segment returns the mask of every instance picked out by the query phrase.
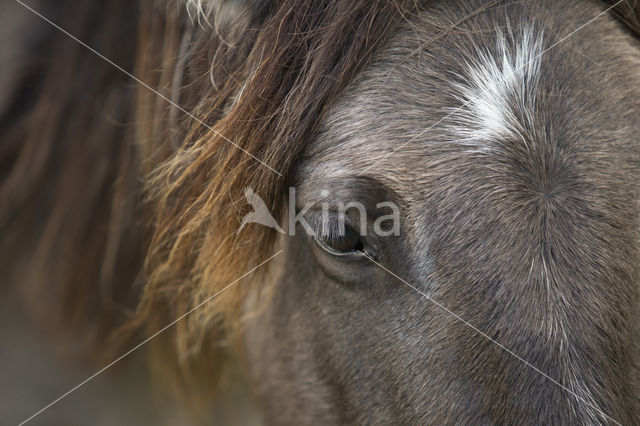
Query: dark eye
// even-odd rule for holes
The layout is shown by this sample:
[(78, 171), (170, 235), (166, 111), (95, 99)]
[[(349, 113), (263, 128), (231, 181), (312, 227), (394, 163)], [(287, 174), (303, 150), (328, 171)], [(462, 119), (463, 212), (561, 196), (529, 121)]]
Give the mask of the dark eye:
[(314, 238), (319, 247), (333, 255), (344, 255), (358, 253), (363, 253), (364, 247), (360, 235), (354, 228), (344, 223), (344, 225), (341, 233), (334, 230), (326, 235), (319, 235)]

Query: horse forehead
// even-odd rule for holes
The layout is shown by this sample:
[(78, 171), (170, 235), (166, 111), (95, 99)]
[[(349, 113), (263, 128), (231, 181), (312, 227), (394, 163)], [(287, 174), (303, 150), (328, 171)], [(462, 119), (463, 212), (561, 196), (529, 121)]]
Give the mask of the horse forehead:
[[(529, 142), (522, 135), (523, 129), (534, 133), (551, 123), (536, 120), (535, 109), (541, 105), (538, 93), (550, 90), (541, 79), (544, 69), (554, 68), (558, 55), (546, 55), (545, 46), (556, 42), (539, 10), (523, 1), (511, 9), (486, 13), (480, 19), (461, 26), (455, 31), (444, 33), (445, 24), (437, 17), (448, 15), (446, 22), (452, 22), (471, 13), (475, 7), (429, 12), (426, 16), (400, 30), (386, 49), (382, 51), (334, 105), (323, 121), (317, 136), (308, 147), (299, 175), (312, 184), (352, 175), (368, 175), (381, 179), (391, 188), (402, 190), (408, 185), (422, 184), (437, 167), (432, 166), (455, 160), (458, 164), (476, 161), (474, 155), (502, 155), (498, 141), (508, 138), (525, 146)], [(561, 109), (565, 100), (548, 96), (543, 100), (546, 107)]]
[[(398, 57), (396, 66), (375, 68), (375, 76), (356, 86), (343, 99), (324, 123), (316, 151), (324, 150), (323, 155), (338, 153), (335, 173), (347, 169), (339, 164), (350, 160), (351, 170), (362, 172), (372, 170), (374, 165), (383, 165), (391, 154), (406, 164), (445, 143), (451, 149), (472, 153), (490, 152), (494, 147), (492, 142), (507, 137), (517, 137), (520, 128), (537, 126), (533, 118), (539, 79), (543, 39), (542, 32), (530, 25), (517, 30), (506, 32), (497, 29), (491, 48), (476, 44), (474, 52), (449, 59), (446, 71), (422, 64), (422, 60), (411, 60), (411, 65), (404, 65), (405, 58)], [(346, 152), (359, 155), (345, 156)]]

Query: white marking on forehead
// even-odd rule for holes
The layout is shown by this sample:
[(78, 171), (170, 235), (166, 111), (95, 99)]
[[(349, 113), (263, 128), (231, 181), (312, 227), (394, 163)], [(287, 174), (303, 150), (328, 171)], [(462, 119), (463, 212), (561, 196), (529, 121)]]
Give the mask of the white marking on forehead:
[(497, 48), (494, 54), (484, 50), (478, 51), (478, 57), (467, 61), (468, 72), (464, 83), (455, 84), (459, 99), (464, 104), (450, 117), (453, 124), (450, 129), (458, 142), (471, 147), (471, 151), (485, 152), (492, 149), (490, 142), (505, 136), (520, 136), (518, 129), (525, 125), (531, 124), (542, 54), (542, 34), (536, 37), (532, 28), (524, 27), (516, 37), (509, 28), (507, 36), (498, 29), (496, 41)]
[[(444, 84), (430, 82), (433, 74), (421, 75), (418, 68), (407, 77), (409, 81), (417, 76), (416, 88), (425, 88), (423, 92), (407, 94), (410, 85), (399, 79), (397, 88), (387, 89), (377, 77), (387, 71), (386, 64), (369, 72), (366, 79), (349, 92), (346, 101), (336, 103), (325, 123), (322, 150), (311, 151), (317, 159), (304, 163), (305, 169), (301, 176), (312, 176), (319, 181), (356, 174), (360, 172), (374, 173), (391, 187), (405, 185), (411, 178), (411, 170), (405, 170), (404, 175), (396, 173), (399, 164), (425, 158), (425, 145), (447, 141), (447, 145), (455, 145), (467, 152), (489, 153), (507, 136), (515, 137), (525, 145), (529, 141), (523, 134), (523, 129), (530, 129), (535, 123), (533, 116), (543, 50), (542, 32), (525, 25), (522, 29), (512, 31), (508, 24), (506, 30), (497, 30), (493, 39), (482, 44), (478, 41), (463, 52), (453, 52), (446, 60), (460, 64), (457, 82), (452, 80), (450, 75), (438, 75), (438, 81), (449, 78)], [(458, 101), (451, 102), (443, 109), (445, 117), (430, 124), (424, 118), (431, 111), (439, 106), (440, 98), (424, 102), (424, 97), (433, 89), (444, 91), (446, 95), (456, 97)], [(401, 57), (391, 55), (389, 59), (399, 61)], [(392, 107), (397, 101), (399, 106), (396, 111)], [(401, 103), (395, 97), (404, 97)]]

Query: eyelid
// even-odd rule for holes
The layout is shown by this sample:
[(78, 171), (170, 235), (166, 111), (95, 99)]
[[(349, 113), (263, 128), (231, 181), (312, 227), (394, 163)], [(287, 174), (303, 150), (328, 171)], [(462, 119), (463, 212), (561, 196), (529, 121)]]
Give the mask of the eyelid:
[(316, 237), (312, 237), (313, 241), (317, 245), (323, 250), (334, 256), (345, 257), (352, 257), (356, 256), (361, 257), (365, 255), (363, 251), (356, 250), (344, 252), (338, 251), (334, 249), (327, 244), (321, 239)]
[[(343, 214), (336, 212), (330, 211), (324, 214), (319, 210), (309, 210), (305, 216), (305, 219), (316, 235), (322, 235), (323, 226), (323, 222), (325, 218), (328, 220), (328, 235), (332, 234), (335, 235), (342, 235), (333, 231), (339, 229), (341, 223), (354, 229), (359, 235), (363, 235), (361, 232), (361, 226), (360, 221), (356, 220), (348, 214)], [(342, 216), (342, 221), (340, 218)]]
[(328, 253), (333, 256), (338, 257), (345, 259), (360, 260), (365, 260), (365, 259), (377, 261), (381, 260), (381, 254), (378, 252), (373, 252), (369, 250), (370, 246), (366, 246), (361, 250), (357, 250), (345, 252), (336, 251), (325, 243), (324, 241), (315, 237), (312, 237), (314, 244), (324, 251)]
[[(353, 228), (358, 234), (364, 247), (360, 250), (345, 252), (338, 251), (329, 246), (321, 237), (321, 233), (323, 217), (322, 212), (318, 209), (313, 210), (309, 210), (305, 216), (306, 221), (312, 229), (315, 235), (311, 235), (307, 232), (304, 233), (313, 241), (315, 246), (332, 256), (347, 260), (365, 260), (368, 258), (376, 260), (380, 260), (382, 256), (380, 251), (374, 241), (367, 237), (367, 232), (361, 234), (360, 223), (351, 216), (345, 213), (343, 223), (347, 226)], [(331, 235), (331, 231), (338, 228), (340, 220), (339, 219), (340, 213), (330, 211), (325, 216), (329, 221), (329, 235)]]
[(373, 245), (361, 236), (362, 249), (358, 250), (344, 251), (339, 251), (334, 249), (321, 238), (314, 236), (310, 236), (316, 246), (332, 256), (339, 257), (343, 259), (349, 259), (353, 260), (358, 259), (371, 259), (376, 261), (381, 260), (381, 252)]

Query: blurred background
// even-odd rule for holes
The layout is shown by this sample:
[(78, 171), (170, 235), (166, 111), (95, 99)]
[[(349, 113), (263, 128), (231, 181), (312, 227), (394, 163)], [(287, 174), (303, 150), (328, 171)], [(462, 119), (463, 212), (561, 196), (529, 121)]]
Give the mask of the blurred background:
[[(130, 22), (111, 23), (96, 7), (83, 0), (24, 0), (24, 4), (14, 0), (0, 0), (0, 200), (0, 278), (0, 415), (0, 425), (19, 424), (83, 381), (107, 363), (92, 363), (90, 355), (84, 359), (84, 339), (71, 337), (61, 341), (52, 331), (61, 319), (49, 314), (46, 306), (58, 297), (56, 283), (73, 275), (82, 284), (91, 280), (82, 274), (83, 259), (78, 260), (77, 271), (60, 271), (37, 260), (36, 247), (27, 242), (44, 240), (49, 226), (49, 211), (38, 204), (58, 188), (42, 173), (37, 181), (25, 182), (14, 166), (22, 155), (21, 143), (28, 136), (33, 139), (32, 157), (24, 159), (24, 168), (29, 172), (38, 167), (57, 178), (56, 169), (38, 163), (38, 154), (53, 146), (62, 156), (73, 152), (65, 137), (66, 127), (83, 126), (99, 129), (111, 138), (108, 144), (87, 134), (86, 146), (90, 148), (78, 160), (79, 165), (97, 176), (105, 162), (120, 161), (127, 154), (117, 137), (127, 125), (121, 118), (131, 112), (109, 102), (115, 99), (124, 99), (138, 88), (134, 81), (55, 28), (28, 8), (32, 8), (78, 37), (87, 36), (85, 41), (129, 71), (133, 71), (131, 56), (136, 44), (125, 31)], [(147, 355), (142, 348), (96, 377), (32, 419), (26, 424), (43, 425), (185, 425), (200, 423), (182, 413), (178, 404), (150, 378)], [(240, 380), (205, 416), (204, 424), (227, 425), (250, 425), (259, 423)], [(21, 124), (29, 112), (47, 90), (52, 91), (42, 112), (42, 117), (60, 113), (60, 128), (38, 128), (38, 120), (31, 117), (28, 128)], [(92, 246), (70, 234), (54, 237), (50, 250), (63, 257), (65, 248), (92, 250)], [(99, 314), (90, 305), (85, 312), (69, 314), (77, 326), (94, 321)], [(79, 103), (60, 108), (65, 96), (65, 81), (82, 93)], [(88, 225), (73, 215), (82, 207), (69, 203), (64, 221), (77, 222), (77, 234), (81, 236)], [(120, 252), (140, 236), (133, 222), (117, 232), (129, 236), (121, 240)], [(101, 37), (98, 28), (107, 25), (122, 26), (122, 36), (115, 39)], [(131, 7), (131, 21), (138, 19), (137, 2), (117, 0), (112, 7)], [(91, 182), (72, 182), (78, 191), (96, 191)], [(37, 293), (23, 285), (26, 276), (38, 281), (39, 289)], [(126, 270), (126, 260), (115, 259), (113, 270)], [(60, 74), (42, 71), (53, 64), (60, 67)], [(90, 9), (91, 19), (82, 21), (77, 18)], [(45, 314), (33, 316), (41, 308)], [(134, 340), (127, 347), (133, 347), (138, 342)], [(73, 118), (64, 122), (65, 114)], [(115, 294), (118, 288), (107, 288)], [(106, 183), (115, 186), (106, 176)]]

